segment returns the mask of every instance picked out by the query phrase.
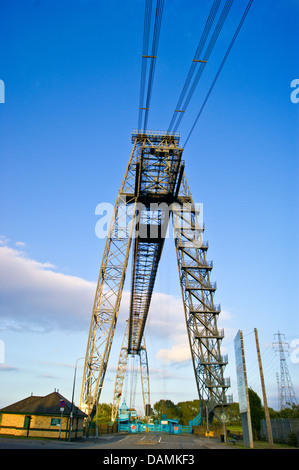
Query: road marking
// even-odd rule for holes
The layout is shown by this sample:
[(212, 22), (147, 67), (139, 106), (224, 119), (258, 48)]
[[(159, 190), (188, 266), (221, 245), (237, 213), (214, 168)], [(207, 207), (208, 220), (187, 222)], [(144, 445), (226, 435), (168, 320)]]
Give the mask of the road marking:
[(119, 439), (118, 443), (119, 442), (120, 442), (129, 438), (131, 436), (127, 436), (122, 439)]

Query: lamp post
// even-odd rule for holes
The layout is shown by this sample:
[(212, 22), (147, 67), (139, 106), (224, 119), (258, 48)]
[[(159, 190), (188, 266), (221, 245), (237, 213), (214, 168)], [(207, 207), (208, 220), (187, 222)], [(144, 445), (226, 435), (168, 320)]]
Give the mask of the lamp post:
[(76, 377), (77, 364), (79, 360), (84, 359), (86, 358), (82, 357), (81, 357), (76, 360), (74, 374), (73, 386), (72, 395), (72, 400), (70, 417), (69, 428), (69, 432), (68, 441), (70, 442), (71, 437), (71, 433), (73, 418), (74, 400), (75, 385)]

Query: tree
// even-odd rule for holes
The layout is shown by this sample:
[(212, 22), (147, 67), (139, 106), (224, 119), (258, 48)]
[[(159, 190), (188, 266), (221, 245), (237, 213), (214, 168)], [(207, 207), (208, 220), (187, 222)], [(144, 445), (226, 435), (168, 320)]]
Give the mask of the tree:
[(166, 415), (168, 419), (177, 419), (181, 416), (179, 416), (179, 411), (176, 405), (170, 400), (164, 400), (162, 399), (160, 400), (154, 404), (153, 408), (156, 419), (162, 419), (162, 415), (164, 414)]
[(260, 397), (258, 396), (256, 392), (252, 391), (254, 390), (250, 388), (248, 390), (249, 395), (250, 411), (253, 431), (259, 432), (260, 428), (260, 421), (265, 418), (265, 414)]
[(112, 404), (100, 403), (102, 404), (98, 404), (97, 411), (95, 418), (95, 419), (97, 422), (98, 423), (108, 423), (111, 419), (112, 408)]
[(177, 413), (180, 420), (180, 424), (184, 425), (188, 425), (189, 421), (194, 419), (198, 414), (200, 410), (200, 402), (197, 398), (197, 400), (190, 401), (180, 402), (176, 405), (177, 409)]
[(271, 408), (269, 408), (270, 416), (271, 419), (285, 418), (292, 419), (298, 419), (299, 417), (299, 406), (297, 405), (293, 405), (292, 408), (282, 408), (284, 409), (278, 411), (274, 410)]
[(242, 424), (240, 411), (239, 410), (239, 403), (234, 402), (227, 407), (227, 424), (230, 425), (240, 425)]
[(279, 413), (279, 417), (281, 418), (298, 419), (299, 417), (299, 406), (297, 405), (292, 405), (292, 408), (286, 408), (282, 409)]

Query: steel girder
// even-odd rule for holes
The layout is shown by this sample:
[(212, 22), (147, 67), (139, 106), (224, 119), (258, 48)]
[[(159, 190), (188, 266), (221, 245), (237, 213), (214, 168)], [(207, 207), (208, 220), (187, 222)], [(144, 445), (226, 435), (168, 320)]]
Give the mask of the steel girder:
[(142, 376), (143, 396), (149, 398), (149, 386), (147, 356), (144, 341), (144, 332), (158, 266), (169, 221), (169, 214), (172, 213), (178, 267), (187, 329), (199, 398), (209, 404), (209, 411), (223, 410), (230, 400), (226, 395), (226, 391), (230, 384), (223, 374), (228, 358), (220, 353), (220, 345), (223, 338), (223, 330), (218, 330), (217, 321), (221, 306), (215, 305), (213, 299), (217, 284), (210, 281), (210, 273), (213, 266), (212, 262), (206, 261), (207, 243), (202, 241), (203, 226), (198, 223), (198, 214), (193, 201), (184, 171), (184, 164), (178, 134), (161, 132), (135, 131), (132, 135), (134, 145), (121, 187), (119, 191), (114, 213), (105, 247), (93, 309), (89, 334), (81, 393), (81, 408), (92, 417), (101, 393), (116, 324), (131, 244), (133, 240), (132, 283), (129, 319), (121, 352), (114, 396), (114, 416), (117, 411), (115, 398), (121, 391), (127, 358), (129, 354), (140, 354), (141, 370), (145, 371)]
[(133, 253), (131, 301), (130, 305), (128, 350), (131, 355), (139, 352), (147, 318), (158, 266), (169, 222), (169, 203), (172, 202), (179, 179), (182, 149), (177, 146), (177, 140), (172, 136), (166, 134), (160, 137), (156, 136), (154, 143), (147, 134), (137, 133), (135, 137), (140, 146), (140, 156), (136, 169), (136, 182), (135, 191), (137, 206), (135, 234)]

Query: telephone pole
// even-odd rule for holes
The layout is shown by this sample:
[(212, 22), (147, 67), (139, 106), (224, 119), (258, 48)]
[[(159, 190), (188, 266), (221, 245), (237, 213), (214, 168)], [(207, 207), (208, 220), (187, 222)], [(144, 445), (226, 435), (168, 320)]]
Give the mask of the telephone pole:
[(269, 447), (273, 449), (273, 440), (272, 433), (271, 424), (268, 406), (267, 402), (266, 391), (265, 387), (263, 371), (259, 345), (258, 334), (256, 327), (254, 330), (255, 334), (257, 352), (259, 367), (261, 383), (263, 398), (265, 412), (267, 428), (268, 433)]

